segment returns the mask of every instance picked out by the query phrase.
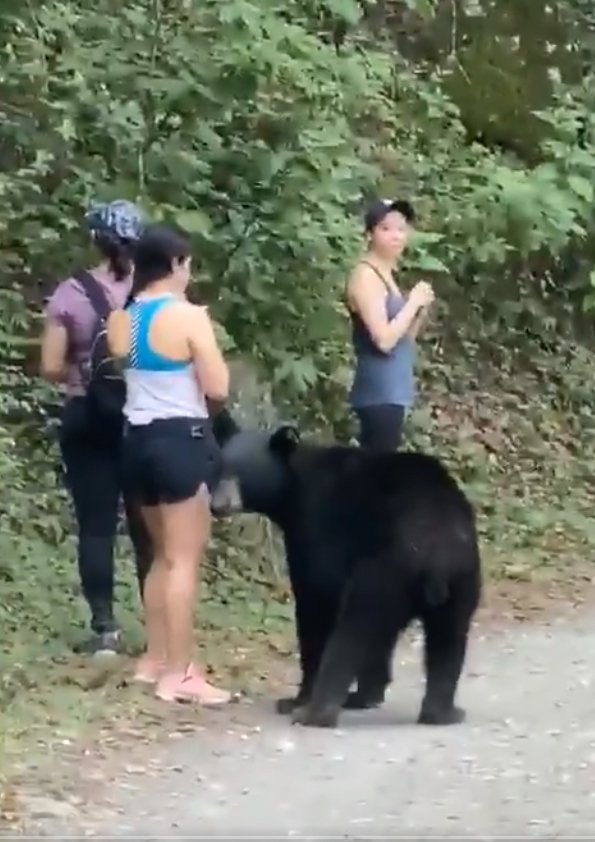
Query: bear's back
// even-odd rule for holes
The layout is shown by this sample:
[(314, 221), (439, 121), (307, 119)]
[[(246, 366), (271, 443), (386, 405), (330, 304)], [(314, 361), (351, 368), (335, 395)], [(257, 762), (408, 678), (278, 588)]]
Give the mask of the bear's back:
[(388, 546), (417, 546), (421, 551), (443, 541), (453, 547), (475, 543), (475, 523), (473, 509), (465, 494), (440, 460), (433, 456), (416, 452), (376, 453), (356, 447), (336, 445), (326, 446), (301, 443), (290, 461), (294, 476), (292, 500), (293, 522), (301, 530), (304, 541), (311, 546), (340, 546), (353, 557), (386, 552)]
[(417, 452), (378, 453), (354, 446), (301, 444), (293, 456), (291, 463), (296, 478), (307, 484), (309, 494), (324, 497), (328, 495), (376, 502), (392, 500), (436, 499), (441, 496), (466, 510), (470, 508), (466, 495), (441, 461), (434, 456)]

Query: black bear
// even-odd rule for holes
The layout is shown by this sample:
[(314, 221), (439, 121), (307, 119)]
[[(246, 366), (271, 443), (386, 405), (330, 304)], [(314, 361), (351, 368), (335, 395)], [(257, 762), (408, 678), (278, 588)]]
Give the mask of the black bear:
[[(293, 713), (293, 722), (320, 727), (335, 727), (341, 707), (361, 709), (381, 705), (391, 678), (392, 655), (399, 635), (417, 617), (424, 628), (426, 689), (418, 721), (425, 724), (444, 725), (462, 722), (466, 713), (453, 702), (465, 657), (470, 624), (480, 599), (482, 577), (474, 514), (471, 504), (439, 459), (416, 452), (377, 453), (351, 446), (327, 446), (303, 442), (296, 427), (285, 425), (270, 433), (240, 428), (226, 409), (213, 416), (213, 430), (222, 450), (222, 473), (210, 500), (216, 518), (242, 511), (266, 516), (282, 530), (293, 596), (302, 675), (296, 698), (278, 700), (279, 713)], [(348, 692), (356, 680), (358, 690)]]

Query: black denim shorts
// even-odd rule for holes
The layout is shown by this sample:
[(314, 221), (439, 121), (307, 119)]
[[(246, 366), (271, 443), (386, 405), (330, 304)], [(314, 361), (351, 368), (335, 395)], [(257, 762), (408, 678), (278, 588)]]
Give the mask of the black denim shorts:
[(123, 451), (123, 483), (127, 494), (141, 505), (146, 506), (180, 502), (192, 498), (204, 483), (211, 492), (218, 479), (221, 467), (220, 451), (213, 435), (209, 419), (187, 418), (156, 419), (145, 425), (125, 425)]

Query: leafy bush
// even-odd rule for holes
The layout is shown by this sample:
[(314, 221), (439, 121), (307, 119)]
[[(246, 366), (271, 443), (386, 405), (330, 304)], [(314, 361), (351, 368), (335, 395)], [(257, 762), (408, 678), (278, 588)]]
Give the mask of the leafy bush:
[[(592, 68), (588, 3), (567, 0), (553, 17), (545, 6), (509, 0), (422, 1), (288, 0), (264, 4), (255, 0), (138, 0), (124, 5), (113, 0), (54, 0), (34, 5), (5, 0), (0, 11), (0, 272), (2, 279), (0, 438), (0, 518), (1, 636), (8, 650), (34, 633), (41, 644), (53, 636), (62, 640), (84, 609), (71, 592), (74, 579), (70, 517), (55, 478), (56, 449), (41, 421), (43, 407), (56, 396), (35, 379), (39, 311), (50, 286), (90, 256), (80, 219), (89, 198), (123, 196), (140, 201), (154, 218), (175, 218), (192, 232), (196, 246), (195, 296), (211, 304), (227, 353), (266, 384), (270, 413), (296, 417), (316, 434), (348, 438), (352, 431), (345, 400), (351, 364), (342, 294), (344, 279), (363, 244), (358, 215), (362, 198), (371, 193), (411, 195), (418, 206), (422, 225), (404, 268), (406, 283), (421, 275), (433, 279), (440, 301), (421, 347), (421, 400), (410, 427), (412, 441), (445, 455), (465, 480), (481, 506), (484, 538), (498, 560), (557, 558), (564, 549), (582, 554), (591, 538), (589, 477), (593, 430), (589, 391), (592, 333), (586, 310), (593, 305), (593, 181), (595, 150)], [(246, 563), (244, 526), (217, 529), (211, 576), (212, 594)], [(257, 579), (269, 546), (252, 545), (253, 572)], [(123, 595), (131, 622), (137, 605), (128, 573)], [(253, 411), (263, 397), (258, 386), (242, 405)]]

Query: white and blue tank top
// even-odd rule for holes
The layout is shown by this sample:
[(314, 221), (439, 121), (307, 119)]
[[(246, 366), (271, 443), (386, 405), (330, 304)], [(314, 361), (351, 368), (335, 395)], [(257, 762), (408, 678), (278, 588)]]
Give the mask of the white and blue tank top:
[(127, 390), (124, 415), (132, 425), (147, 424), (156, 419), (185, 417), (203, 419), (209, 417), (205, 397), (199, 385), (193, 361), (172, 361), (152, 350), (149, 343), (149, 334), (152, 321), (162, 309), (177, 300), (171, 293), (154, 298), (140, 299), (132, 302), (127, 309), (131, 319), (131, 330), (130, 349), (124, 364), (124, 373)]

